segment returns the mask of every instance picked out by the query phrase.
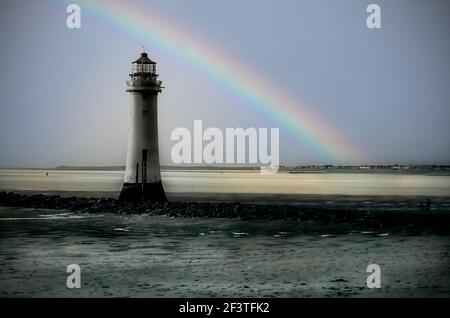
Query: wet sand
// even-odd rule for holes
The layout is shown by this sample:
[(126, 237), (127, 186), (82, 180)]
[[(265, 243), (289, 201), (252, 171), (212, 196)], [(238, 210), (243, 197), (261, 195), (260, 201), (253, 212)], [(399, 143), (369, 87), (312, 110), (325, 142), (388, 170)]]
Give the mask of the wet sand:
[[(450, 254), (450, 235), (425, 233), (411, 235), (408, 231), (391, 232), (387, 230), (373, 231), (361, 229), (347, 231), (345, 227), (305, 222), (278, 220), (267, 221), (263, 220), (243, 221), (235, 219), (175, 218), (165, 216), (97, 214), (73, 213), (66, 211), (58, 211), (0, 207), (0, 295), (8, 297), (70, 297), (87, 296), (110, 297), (345, 297), (450, 297)], [(66, 288), (66, 266), (74, 262), (82, 267), (82, 288), (74, 290)], [(381, 266), (382, 288), (368, 290), (366, 268), (371, 262)]]
[[(426, 196), (377, 196), (204, 193), (167, 193), (172, 204), (165, 206), (148, 204), (122, 205), (115, 202), (116, 192), (63, 191), (59, 190), (23, 190), (21, 199), (2, 193), (3, 199), (21, 207), (0, 207), (0, 296), (9, 297), (450, 297), (450, 245), (449, 198), (434, 196), (430, 211), (419, 211), (417, 203), (426, 201)], [(71, 290), (66, 287), (66, 266), (75, 263), (82, 267), (82, 288)], [(381, 266), (381, 289), (368, 289), (366, 267), (373, 262)], [(60, 210), (45, 209), (49, 204)], [(30, 200), (29, 196), (45, 193)]]

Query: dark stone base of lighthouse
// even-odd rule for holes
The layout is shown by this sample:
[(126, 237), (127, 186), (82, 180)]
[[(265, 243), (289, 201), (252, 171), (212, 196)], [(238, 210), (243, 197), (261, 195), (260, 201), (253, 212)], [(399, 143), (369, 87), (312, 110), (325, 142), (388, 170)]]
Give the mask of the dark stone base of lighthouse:
[(165, 194), (163, 186), (161, 182), (157, 182), (155, 183), (144, 183), (146, 184), (138, 183), (124, 183), (119, 197), (119, 201), (143, 201), (164, 202), (168, 201)]

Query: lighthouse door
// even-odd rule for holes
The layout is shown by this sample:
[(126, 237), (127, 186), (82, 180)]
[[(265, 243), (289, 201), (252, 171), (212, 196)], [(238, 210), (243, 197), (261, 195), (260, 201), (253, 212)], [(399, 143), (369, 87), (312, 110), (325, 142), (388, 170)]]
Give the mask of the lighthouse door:
[(143, 149), (142, 152), (142, 181), (143, 193), (145, 193), (145, 190), (147, 182), (147, 155), (148, 151), (147, 149)]

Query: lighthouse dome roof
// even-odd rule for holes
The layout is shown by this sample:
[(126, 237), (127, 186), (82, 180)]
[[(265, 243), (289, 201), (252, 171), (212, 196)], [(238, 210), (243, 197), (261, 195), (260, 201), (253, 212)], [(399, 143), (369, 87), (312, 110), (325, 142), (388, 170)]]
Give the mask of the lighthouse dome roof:
[(147, 53), (143, 52), (139, 58), (135, 61), (131, 63), (134, 64), (155, 64), (157, 63), (153, 61), (149, 58)]

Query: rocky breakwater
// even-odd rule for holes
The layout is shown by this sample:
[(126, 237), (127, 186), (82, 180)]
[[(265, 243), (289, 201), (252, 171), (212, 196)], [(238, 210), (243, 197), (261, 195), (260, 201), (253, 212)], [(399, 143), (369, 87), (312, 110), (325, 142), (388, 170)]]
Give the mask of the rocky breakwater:
[(230, 203), (170, 202), (166, 203), (142, 202), (122, 202), (112, 198), (97, 198), (63, 197), (56, 195), (24, 195), (12, 192), (0, 192), (0, 206), (62, 210), (83, 213), (106, 213), (164, 215), (174, 217), (238, 218), (245, 220), (255, 220), (259, 219), (274, 220), (316, 221), (322, 224), (344, 224), (351, 227), (361, 226), (366, 228), (399, 229), (415, 230), (432, 229), (450, 233), (450, 213), (439, 213), (431, 211), (403, 212), (375, 212), (346, 209), (314, 208), (308, 208), (292, 205), (269, 205)]

